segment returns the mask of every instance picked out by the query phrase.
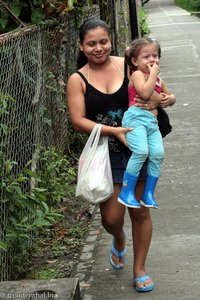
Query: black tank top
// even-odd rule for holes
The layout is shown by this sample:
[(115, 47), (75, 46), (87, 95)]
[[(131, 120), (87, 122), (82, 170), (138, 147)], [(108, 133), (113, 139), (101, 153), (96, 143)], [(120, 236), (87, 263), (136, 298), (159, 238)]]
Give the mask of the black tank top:
[[(86, 110), (86, 114), (87, 118), (95, 122), (110, 126), (116, 127), (121, 126), (121, 123), (124, 112), (128, 109), (128, 81), (126, 67), (125, 68), (125, 74), (123, 82), (120, 88), (115, 92), (111, 94), (107, 94), (102, 92), (98, 90), (90, 84), (81, 72), (77, 71), (77, 72), (82, 78), (86, 85), (85, 100)], [(114, 137), (109, 137), (109, 148), (110, 152), (127, 152), (128, 148), (117, 139)]]

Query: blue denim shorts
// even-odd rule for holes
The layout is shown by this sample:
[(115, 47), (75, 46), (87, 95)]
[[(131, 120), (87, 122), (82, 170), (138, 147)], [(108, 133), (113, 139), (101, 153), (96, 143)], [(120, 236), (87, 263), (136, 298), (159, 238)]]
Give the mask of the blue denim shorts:
[[(122, 153), (114, 153), (110, 152), (110, 158), (112, 173), (113, 179), (113, 183), (122, 183), (123, 181), (123, 177), (125, 169), (126, 171), (126, 166), (130, 157), (131, 153), (132, 152)], [(137, 180), (144, 180), (146, 179), (147, 171), (148, 160), (146, 160), (141, 170), (140, 171), (139, 179)]]

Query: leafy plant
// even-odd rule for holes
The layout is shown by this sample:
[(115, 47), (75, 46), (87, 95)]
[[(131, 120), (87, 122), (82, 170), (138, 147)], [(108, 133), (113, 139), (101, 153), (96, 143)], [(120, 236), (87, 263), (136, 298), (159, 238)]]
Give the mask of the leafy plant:
[(94, 1), (87, 1), (81, 0), (83, 1), (71, 0), (66, 1), (56, 0), (31, 0), (27, 1), (19, 0), (11, 0), (3, 1), (0, 2), (0, 33), (4, 33), (16, 29), (19, 25), (24, 27), (28, 24), (44, 24), (55, 19), (68, 13), (68, 11), (72, 9), (76, 9), (80, 10), (84, 5), (91, 5)]
[[(48, 204), (52, 206), (59, 202), (63, 200), (64, 197), (71, 196), (74, 194), (74, 188), (73, 184), (76, 179), (76, 168), (72, 166), (72, 162), (67, 157), (62, 154), (57, 152), (55, 148), (51, 148), (47, 149), (41, 147), (39, 153), (36, 157), (36, 159), (38, 162), (38, 167), (37, 174), (32, 174), (40, 178), (37, 180), (38, 188), (43, 188), (44, 186), (46, 190), (45, 193)], [(31, 176), (32, 172), (28, 171)]]
[(143, 7), (141, 9), (140, 7), (139, 14), (139, 21), (140, 25), (141, 35), (142, 36), (148, 35), (150, 32), (147, 22), (147, 15)]
[(45, 193), (46, 189), (37, 187), (25, 193), (22, 189), (24, 184), (30, 181), (30, 177), (26, 176), (26, 170), (24, 174), (20, 174), (15, 178), (12, 174), (13, 166), (17, 163), (6, 159), (3, 172), (4, 174), (1, 185), (2, 194), (1, 203), (5, 204), (5, 208), (8, 218), (8, 224), (5, 230), (5, 236), (6, 238), (4, 244), (5, 246), (7, 243), (7, 248), (13, 247), (14, 245), (23, 248), (27, 246), (27, 242), (31, 240), (32, 234), (33, 232), (37, 232), (47, 226), (49, 226), (57, 222), (63, 216), (57, 213), (56, 213), (54, 209), (49, 207), (46, 202), (47, 201)]
[(34, 279), (41, 280), (54, 279), (62, 277), (62, 275), (59, 270), (58, 270), (55, 268), (50, 268), (46, 266), (43, 267), (43, 268), (37, 271), (35, 271), (33, 278)]
[[(46, 155), (45, 158), (41, 156), (37, 158), (41, 161), (42, 169), (34, 170), (32, 166), (32, 160), (28, 163), (19, 175), (16, 171), (17, 162), (12, 160), (7, 157), (7, 151), (8, 135), (11, 130), (7, 124), (7, 116), (11, 113), (10, 108), (10, 104), (15, 101), (12, 97), (0, 91), (0, 128), (1, 132), (0, 155), (0, 177), (1, 175), (0, 188), (1, 194), (0, 203), (1, 207), (5, 213), (4, 217), (1, 221), (1, 232), (0, 251), (7, 251), (15, 249), (15, 254), (12, 258), (13, 265), (15, 266), (15, 271), (19, 269), (26, 261), (25, 257), (33, 239), (41, 233), (45, 228), (49, 228), (54, 224), (59, 222), (63, 215), (57, 212), (52, 203), (61, 201), (63, 197), (71, 192), (72, 188), (69, 183), (63, 182), (74, 176), (74, 172), (72, 168), (67, 168), (69, 162), (54, 151), (41, 151), (40, 155)], [(71, 189), (65, 189), (69, 185)]]

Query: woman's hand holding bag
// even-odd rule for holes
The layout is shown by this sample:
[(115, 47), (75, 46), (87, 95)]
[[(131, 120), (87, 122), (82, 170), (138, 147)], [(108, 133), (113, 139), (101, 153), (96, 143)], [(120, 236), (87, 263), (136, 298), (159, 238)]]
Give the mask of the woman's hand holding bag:
[(108, 137), (106, 136), (101, 137), (100, 133), (102, 125), (100, 124), (96, 124), (91, 133), (83, 150), (79, 159), (78, 168), (78, 177), (76, 191), (76, 196), (83, 198), (94, 204), (97, 204), (105, 201), (112, 196), (113, 192), (114, 192), (112, 175), (110, 161), (108, 145)]

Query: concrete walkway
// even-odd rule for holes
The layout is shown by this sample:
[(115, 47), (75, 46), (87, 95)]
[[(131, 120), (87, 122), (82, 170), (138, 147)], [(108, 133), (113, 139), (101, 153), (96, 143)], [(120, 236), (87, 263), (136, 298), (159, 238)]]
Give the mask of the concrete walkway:
[(151, 36), (159, 40), (162, 48), (161, 69), (161, 76), (177, 97), (177, 102), (175, 106), (167, 109), (173, 126), (173, 131), (165, 140), (166, 155), (161, 178), (160, 178), (156, 194), (160, 206), (159, 210), (152, 210), (152, 215), (154, 227), (152, 242), (147, 261), (146, 270), (151, 276), (156, 285), (156, 289), (152, 293), (139, 294), (131, 287), (132, 271), (132, 252), (130, 224), (128, 214), (125, 223), (125, 228), (127, 239), (127, 265), (125, 269), (118, 272), (112, 269), (108, 262), (108, 256), (111, 238), (103, 229), (100, 223), (100, 217), (97, 209), (93, 222), (93, 227), (90, 231), (81, 255), (79, 263), (71, 276), (79, 278), (84, 300), (125, 300), (134, 299), (157, 300), (195, 300), (200, 299), (200, 286), (199, 282), (200, 274), (200, 186), (200, 91), (200, 19), (175, 6), (173, 0), (150, 0), (145, 6), (148, 16), (148, 22), (151, 32)]

